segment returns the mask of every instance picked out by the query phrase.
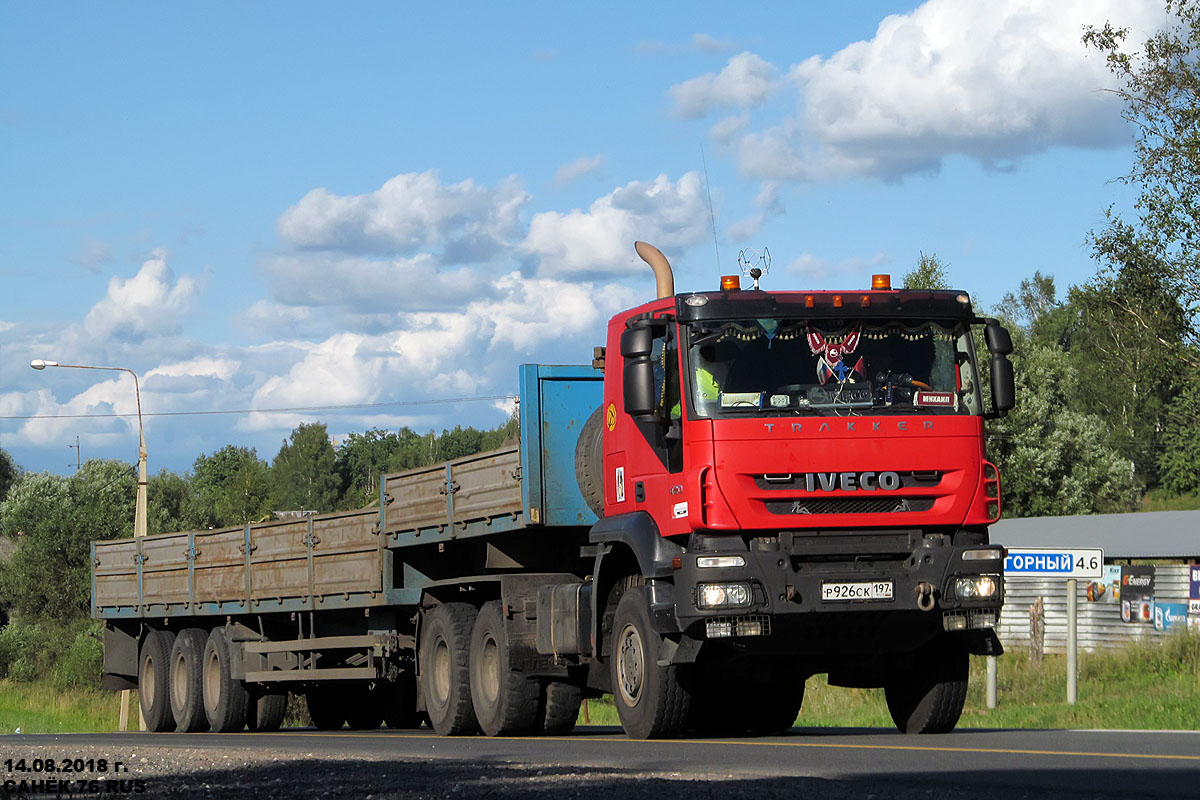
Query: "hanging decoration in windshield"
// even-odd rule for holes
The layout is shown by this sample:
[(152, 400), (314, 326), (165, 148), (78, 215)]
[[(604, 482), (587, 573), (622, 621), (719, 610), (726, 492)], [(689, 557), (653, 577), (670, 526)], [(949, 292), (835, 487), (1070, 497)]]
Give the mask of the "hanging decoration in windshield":
[(853, 354), (857, 348), (861, 337), (861, 329), (856, 327), (838, 341), (827, 339), (825, 335), (809, 325), (807, 339), (812, 354), (818, 357), (816, 371), (819, 382), (823, 385), (833, 376), (840, 383), (844, 383), (852, 373), (864, 376), (863, 358), (859, 358), (851, 369), (847, 364), (847, 357)]

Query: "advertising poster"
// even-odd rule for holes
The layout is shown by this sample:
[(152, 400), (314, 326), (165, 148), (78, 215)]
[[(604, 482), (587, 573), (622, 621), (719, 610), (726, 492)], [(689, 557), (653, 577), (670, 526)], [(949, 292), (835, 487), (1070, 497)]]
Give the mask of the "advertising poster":
[(1124, 622), (1147, 624), (1153, 624), (1153, 603), (1155, 568), (1151, 566), (1121, 566), (1120, 593), (1121, 617)]
[(1153, 620), (1154, 628), (1159, 631), (1168, 631), (1185, 628), (1187, 619), (1187, 605), (1183, 603), (1166, 603), (1154, 602), (1153, 607)]
[(1189, 593), (1188, 614), (1192, 616), (1200, 617), (1200, 565), (1191, 565), (1189, 568)]
[[(1089, 602), (1116, 604), (1120, 602), (1121, 594), (1121, 565), (1106, 565), (1101, 577), (1087, 584), (1086, 591), (1086, 597)], [(1200, 614), (1200, 609), (1196, 613)]]

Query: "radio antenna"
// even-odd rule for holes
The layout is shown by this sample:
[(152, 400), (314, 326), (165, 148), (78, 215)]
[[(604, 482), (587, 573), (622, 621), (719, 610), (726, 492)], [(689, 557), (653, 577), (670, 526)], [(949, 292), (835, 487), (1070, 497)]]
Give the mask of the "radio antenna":
[(720, 261), (718, 240), (713, 207), (705, 154), (703, 144), (703, 140), (700, 140), (700, 147), (705, 178), (705, 183), (707, 198), (714, 241), (714, 247), (718, 271), (720, 274)]

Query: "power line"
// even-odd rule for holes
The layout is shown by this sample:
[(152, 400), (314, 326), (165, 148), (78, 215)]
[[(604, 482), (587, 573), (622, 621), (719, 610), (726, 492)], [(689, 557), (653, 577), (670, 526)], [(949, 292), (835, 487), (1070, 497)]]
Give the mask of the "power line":
[[(405, 407), (472, 402), (506, 400), (516, 398), (513, 394), (447, 398), (407, 401), (397, 401), (363, 404), (352, 404), (254, 409), (229, 409), (225, 410), (142, 412), (143, 417), (193, 416), (216, 415), (290, 413), (317, 411), (335, 411), (358, 410), (392, 407)], [(0, 420), (69, 419), (110, 418), (136, 418), (138, 413), (126, 413), (7, 415), (0, 415)]]

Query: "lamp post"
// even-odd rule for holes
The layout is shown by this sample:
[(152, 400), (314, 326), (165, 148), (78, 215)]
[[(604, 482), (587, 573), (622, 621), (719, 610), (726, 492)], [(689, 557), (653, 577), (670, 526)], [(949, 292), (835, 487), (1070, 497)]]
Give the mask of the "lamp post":
[[(134, 378), (137, 406), (139, 433), (138, 474), (134, 527), (134, 538), (145, 536), (147, 531), (147, 454), (140, 400), (140, 386), (137, 374), (128, 368), (104, 366), (65, 364), (47, 360), (36, 359), (31, 361), (30, 366), (36, 370), (43, 370), (47, 367), (84, 369), (127, 372)], [(126, 689), (122, 692), (119, 729), (123, 731), (127, 729), (130, 698), (130, 691)], [(139, 707), (139, 724), (142, 731), (146, 730), (144, 718)]]

